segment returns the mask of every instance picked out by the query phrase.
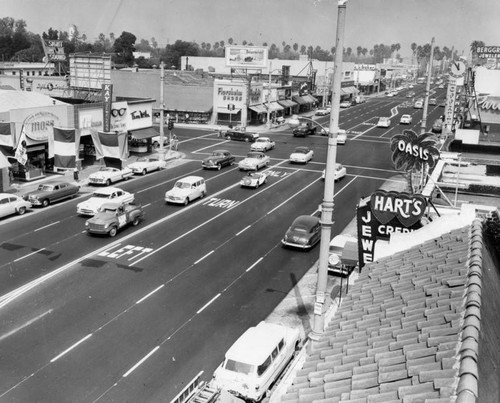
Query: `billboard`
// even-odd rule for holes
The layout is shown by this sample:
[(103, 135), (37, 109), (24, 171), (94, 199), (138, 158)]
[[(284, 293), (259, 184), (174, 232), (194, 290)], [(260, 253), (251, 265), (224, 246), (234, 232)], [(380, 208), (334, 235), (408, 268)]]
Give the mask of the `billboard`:
[(65, 56), (62, 40), (56, 40), (42, 39), (42, 43), (47, 61), (51, 62), (52, 61), (66, 61), (66, 54)]
[(70, 86), (74, 88), (79, 88), (89, 90), (95, 90), (100, 92), (103, 84), (111, 84), (111, 55), (72, 54), (70, 57)]
[(266, 47), (248, 46), (229, 46), (225, 48), (226, 67), (231, 67), (261, 69), (268, 67), (268, 50)]

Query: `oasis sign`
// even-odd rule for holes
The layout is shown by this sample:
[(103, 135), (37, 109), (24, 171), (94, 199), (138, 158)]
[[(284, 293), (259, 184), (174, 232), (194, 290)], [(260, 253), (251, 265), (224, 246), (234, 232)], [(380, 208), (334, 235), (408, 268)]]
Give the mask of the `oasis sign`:
[(375, 249), (375, 244), (378, 239), (388, 240), (392, 233), (408, 233), (414, 231), (422, 226), (420, 220), (425, 212), (427, 205), (425, 197), (419, 194), (411, 195), (404, 192), (387, 192), (382, 190), (378, 190), (371, 195), (371, 197), (361, 200), (357, 207), (358, 249), (359, 264), (361, 269), (367, 263), (372, 262)]
[(404, 130), (402, 134), (395, 135), (391, 139), (392, 160), (396, 170), (409, 171), (413, 169), (420, 170), (425, 164), (432, 168), (438, 160), (440, 155), (439, 151), (436, 147), (437, 139), (432, 133), (425, 133), (421, 135), (417, 135), (413, 130)]

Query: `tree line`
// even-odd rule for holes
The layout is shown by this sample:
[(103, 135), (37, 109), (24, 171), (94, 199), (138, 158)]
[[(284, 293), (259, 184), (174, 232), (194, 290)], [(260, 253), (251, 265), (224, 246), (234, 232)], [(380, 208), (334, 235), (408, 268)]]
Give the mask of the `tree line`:
[[(80, 53), (111, 54), (113, 64), (116, 68), (137, 66), (141, 68), (156, 68), (163, 61), (168, 69), (179, 69), (189, 67), (180, 65), (182, 56), (224, 57), (224, 50), (227, 45), (238, 45), (233, 38), (212, 42), (200, 42), (178, 40), (161, 48), (155, 38), (138, 40), (134, 34), (124, 31), (117, 38), (113, 32), (107, 36), (101, 33), (93, 43), (87, 40), (86, 35), (79, 32), (77, 27), (71, 36), (67, 31), (60, 31), (50, 28), (40, 36), (28, 31), (25, 20), (16, 20), (10, 17), (0, 18), (0, 53), (3, 61), (42, 62), (44, 57), (42, 39), (62, 40), (65, 54)], [(297, 43), (289, 44), (284, 41), (280, 44), (263, 42), (260, 46), (268, 47), (269, 59), (297, 60), (302, 55), (321, 61), (333, 61), (336, 51), (335, 47), (324, 49), (320, 46), (306, 45)], [(371, 64), (380, 63), (389, 58), (400, 60), (401, 45), (397, 43), (388, 45), (382, 43), (374, 45), (370, 50), (361, 46), (343, 48), (343, 61), (350, 62)], [(430, 56), (431, 44), (420, 45), (414, 42), (410, 46), (412, 61), (424, 66)], [(452, 46), (434, 46), (434, 60), (458, 58), (457, 50)], [(473, 56), (478, 46), (484, 45), (483, 41), (472, 41), (471, 48)], [(134, 57), (134, 52), (147, 52), (151, 57)], [(252, 46), (255, 44), (244, 40), (239, 45)]]

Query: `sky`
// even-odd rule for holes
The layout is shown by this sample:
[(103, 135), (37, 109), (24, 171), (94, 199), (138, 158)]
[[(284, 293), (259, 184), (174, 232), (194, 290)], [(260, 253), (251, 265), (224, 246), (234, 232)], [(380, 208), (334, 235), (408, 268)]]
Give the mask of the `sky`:
[[(134, 34), (138, 40), (154, 38), (162, 47), (177, 40), (214, 43), (223, 40), (227, 44), (230, 37), (239, 45), (245, 40), (256, 45), (276, 43), (281, 49), (282, 42), (331, 49), (336, 43), (337, 0), (66, 0), (0, 0), (1, 16), (26, 20), (28, 31), (41, 34), (51, 28), (61, 31), (68, 31), (71, 24), (76, 25), (80, 33), (86, 35), (88, 41), (92, 42), (103, 32), (107, 38), (111, 32), (117, 37), (124, 31)], [(411, 42), (419, 45), (430, 44), (434, 36), (436, 46), (453, 48), (461, 54), (469, 55), (471, 43), (476, 40), (491, 46), (500, 46), (500, 30), (497, 25), (500, 14), (500, 0), (348, 0), (344, 34), (344, 47), (351, 47), (354, 52), (358, 45), (370, 49), (376, 44), (390, 45), (398, 43), (402, 46), (399, 52), (402, 57), (411, 56)]]

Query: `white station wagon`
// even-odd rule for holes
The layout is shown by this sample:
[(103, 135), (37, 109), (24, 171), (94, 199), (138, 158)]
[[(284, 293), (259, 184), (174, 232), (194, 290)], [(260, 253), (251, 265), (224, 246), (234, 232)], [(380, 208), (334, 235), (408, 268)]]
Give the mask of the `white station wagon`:
[(262, 398), (287, 365), (300, 345), (300, 330), (273, 323), (260, 322), (256, 327), (251, 327), (236, 340), (226, 353), (223, 363), (216, 369), (212, 383), (216, 387), (221, 388), (241, 398), (258, 401)]

